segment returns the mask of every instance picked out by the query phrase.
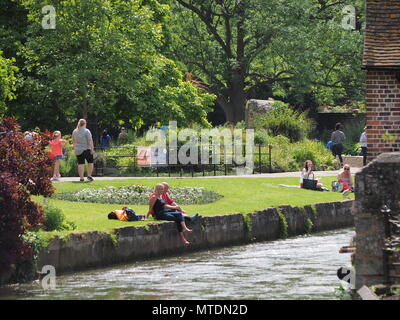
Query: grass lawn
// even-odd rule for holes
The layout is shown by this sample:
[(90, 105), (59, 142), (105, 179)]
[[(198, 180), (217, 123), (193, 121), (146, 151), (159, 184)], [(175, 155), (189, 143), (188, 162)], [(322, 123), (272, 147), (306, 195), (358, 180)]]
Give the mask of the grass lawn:
[[(110, 186), (123, 187), (140, 184), (147, 186), (153, 186), (157, 183), (165, 181), (169, 183), (171, 188), (188, 186), (193, 187), (202, 187), (225, 197), (213, 203), (200, 205), (186, 205), (182, 207), (190, 214), (199, 213), (204, 216), (237, 213), (248, 213), (265, 208), (282, 205), (293, 205), (300, 206), (322, 202), (340, 201), (346, 199), (340, 193), (312, 191), (303, 189), (279, 187), (279, 184), (295, 185), (299, 184), (299, 178), (241, 178), (209, 178), (205, 179), (187, 178), (165, 178), (146, 180), (146, 179), (99, 181), (81, 183), (77, 182), (70, 182), (54, 183), (58, 193), (76, 191), (86, 188), (100, 188)], [(116, 227), (131, 225), (139, 225), (155, 221), (151, 220), (140, 222), (121, 222), (117, 220), (108, 220), (107, 215), (110, 212), (123, 206), (129, 206), (138, 214), (147, 214), (148, 206), (131, 203), (123, 203), (119, 205), (99, 204), (79, 202), (71, 202), (51, 199), (47, 201), (62, 209), (66, 219), (74, 222), (78, 228), (73, 232), (82, 231), (99, 230), (109, 232)], [(328, 188), (335, 177), (324, 177), (320, 180)], [(56, 232), (42, 232), (49, 236)], [(62, 235), (70, 232), (58, 232)], [(40, 197), (35, 200), (41, 203)], [(353, 194), (348, 198), (353, 199)]]

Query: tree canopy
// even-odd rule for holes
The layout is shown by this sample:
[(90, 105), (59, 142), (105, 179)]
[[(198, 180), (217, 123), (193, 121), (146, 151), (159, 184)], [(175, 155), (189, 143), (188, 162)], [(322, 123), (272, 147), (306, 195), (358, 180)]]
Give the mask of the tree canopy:
[[(133, 124), (163, 122), (176, 119), (181, 126), (195, 121), (207, 126), (206, 115), (208, 110), (207, 106), (213, 103), (213, 96), (200, 90), (185, 80), (182, 73), (171, 60), (162, 55), (159, 48), (162, 44), (162, 18), (168, 14), (169, 7), (156, 1), (98, 0), (54, 1), (55, 21), (54, 29), (47, 29), (42, 26), (42, 21), (47, 17), (41, 12), (48, 1), (20, 0), (28, 14), (27, 40), (19, 47), (17, 54), (23, 59), (22, 75), (17, 94), (20, 99), (12, 106), (11, 113), (32, 126), (41, 124), (52, 128), (66, 128), (65, 124), (75, 123), (77, 118), (86, 118), (93, 123), (106, 125), (121, 119), (128, 120)], [(35, 114), (34, 122), (25, 117), (30, 114)]]
[(182, 63), (209, 87), (209, 90), (217, 95), (217, 101), (224, 111), (228, 121), (236, 122), (244, 119), (244, 106), (247, 98), (267, 98), (271, 96), (284, 99), (293, 104), (303, 106), (307, 101), (307, 96), (311, 96), (315, 103), (341, 103), (347, 100), (356, 100), (363, 97), (363, 74), (361, 70), (361, 61), (363, 34), (360, 30), (349, 31), (342, 27), (343, 14), (342, 10), (345, 5), (354, 4), (362, 15), (362, 1), (282, 0), (229, 0), (225, 1), (203, 0), (176, 0), (173, 13), (175, 22), (169, 25), (172, 36), (170, 51), (173, 57)]

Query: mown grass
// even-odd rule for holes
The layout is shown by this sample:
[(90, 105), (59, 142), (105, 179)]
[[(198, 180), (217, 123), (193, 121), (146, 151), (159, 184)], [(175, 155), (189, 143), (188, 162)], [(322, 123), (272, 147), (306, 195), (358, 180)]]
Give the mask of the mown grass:
[[(299, 178), (209, 178), (205, 179), (177, 178), (161, 178), (159, 179), (144, 179), (97, 181), (87, 183), (71, 182), (55, 183), (56, 193), (77, 191), (86, 188), (100, 188), (108, 186), (125, 187), (137, 184), (148, 186), (153, 186), (157, 183), (164, 181), (168, 182), (171, 188), (188, 186), (193, 187), (202, 187), (222, 195), (222, 199), (212, 203), (200, 205), (185, 205), (184, 209), (190, 214), (199, 213), (204, 216), (238, 213), (248, 213), (265, 208), (282, 205), (289, 205), (302, 206), (322, 202), (338, 201), (346, 199), (340, 193), (312, 191), (303, 189), (279, 187), (278, 184), (298, 185)], [(107, 215), (110, 212), (123, 206), (129, 206), (138, 214), (146, 214), (148, 209), (147, 205), (137, 205), (133, 203), (122, 203), (118, 205), (86, 203), (47, 199), (45, 200), (62, 209), (67, 219), (74, 222), (77, 227), (75, 231), (84, 231), (97, 230), (109, 232), (116, 227), (131, 225), (144, 225), (155, 220), (150, 220), (139, 222), (122, 222), (115, 220), (108, 220)], [(329, 186), (336, 177), (325, 177), (320, 180), (325, 186)], [(69, 232), (63, 231), (60, 235), (67, 236)], [(47, 233), (49, 237), (57, 232)], [(43, 198), (35, 198), (39, 203)], [(352, 194), (349, 198), (355, 198)]]

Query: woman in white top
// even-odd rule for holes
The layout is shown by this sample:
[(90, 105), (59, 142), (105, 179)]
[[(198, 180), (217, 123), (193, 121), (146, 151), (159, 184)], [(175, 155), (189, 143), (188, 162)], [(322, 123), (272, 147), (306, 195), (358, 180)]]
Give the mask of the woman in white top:
[(367, 139), (366, 130), (367, 128), (365, 126), (364, 130), (361, 135), (360, 139), (361, 147), (363, 158), (363, 166), (365, 166), (367, 162)]

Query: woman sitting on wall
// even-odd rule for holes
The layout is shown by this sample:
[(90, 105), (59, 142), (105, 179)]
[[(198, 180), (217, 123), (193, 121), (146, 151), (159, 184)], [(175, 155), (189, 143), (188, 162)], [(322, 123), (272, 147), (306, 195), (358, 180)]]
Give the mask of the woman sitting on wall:
[(175, 221), (178, 229), (180, 239), (182, 243), (186, 245), (191, 244), (185, 238), (183, 232), (192, 232), (192, 230), (188, 229), (185, 223), (184, 218), (182, 214), (179, 210), (179, 206), (168, 205), (163, 198), (164, 188), (164, 184), (157, 184), (155, 187), (154, 194), (150, 197), (149, 204), (149, 208), (153, 208), (155, 217), (158, 221), (159, 220)]

